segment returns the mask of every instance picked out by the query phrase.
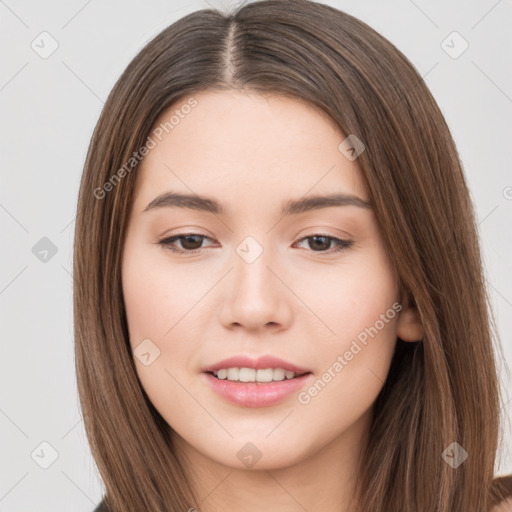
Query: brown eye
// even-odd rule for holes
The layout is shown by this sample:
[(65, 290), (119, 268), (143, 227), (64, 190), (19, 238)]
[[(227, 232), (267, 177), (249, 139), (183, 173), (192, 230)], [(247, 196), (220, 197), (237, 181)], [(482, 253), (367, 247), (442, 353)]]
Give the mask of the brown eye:
[[(204, 239), (210, 239), (207, 236), (193, 233), (189, 234), (182, 234), (173, 236), (162, 240), (157, 242), (166, 249), (167, 249), (180, 254), (194, 254), (198, 252), (201, 248)], [(181, 248), (174, 245), (177, 241), (180, 241)]]
[(353, 244), (353, 242), (336, 238), (331, 236), (321, 234), (317, 234), (303, 238), (298, 242), (308, 241), (308, 248), (315, 252), (321, 252), (319, 253), (327, 252), (331, 248), (331, 244), (335, 243), (334, 244), (335, 249), (328, 252), (336, 252), (347, 249)]

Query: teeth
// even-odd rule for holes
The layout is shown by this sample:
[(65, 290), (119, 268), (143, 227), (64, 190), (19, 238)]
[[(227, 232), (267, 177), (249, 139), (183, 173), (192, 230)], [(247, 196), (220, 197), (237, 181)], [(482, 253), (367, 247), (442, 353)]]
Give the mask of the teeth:
[(218, 379), (225, 380), (243, 382), (260, 382), (260, 383), (276, 381), (281, 381), (287, 379), (291, 379), (295, 377), (295, 373), (292, 371), (286, 371), (281, 368), (254, 369), (242, 367), (243, 368), (233, 368), (221, 369), (213, 373)]
[(227, 371), (227, 379), (230, 380), (239, 380), (239, 368), (229, 368)]
[[(286, 378), (290, 379), (294, 377), (295, 373), (290, 371), (288, 372), (280, 368), (277, 368), (273, 370), (272, 375), (272, 380), (281, 381), (285, 379), (286, 373), (290, 375)], [(259, 369), (258, 372), (260, 371)]]
[(226, 379), (228, 375), (228, 370), (226, 369), (222, 369), (217, 372), (217, 377), (220, 379)]
[(240, 368), (239, 373), (238, 380), (242, 382), (252, 382), (256, 381), (256, 371), (255, 369), (245, 368)]

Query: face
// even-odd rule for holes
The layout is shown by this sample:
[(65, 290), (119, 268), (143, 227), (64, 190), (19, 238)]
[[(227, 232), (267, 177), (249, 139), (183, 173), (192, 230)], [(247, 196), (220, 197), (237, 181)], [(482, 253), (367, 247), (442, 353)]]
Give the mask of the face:
[[(122, 282), (131, 343), (138, 375), (150, 400), (169, 425), (176, 440), (210, 460), (232, 467), (249, 467), (247, 455), (259, 458), (258, 469), (285, 467), (310, 458), (331, 443), (360, 430), (369, 423), (373, 405), (387, 375), (397, 336), (406, 337), (407, 317), (400, 304), (395, 275), (381, 239), (358, 164), (338, 148), (344, 137), (324, 113), (304, 102), (283, 97), (224, 92), (206, 92), (194, 96), (197, 103), (170, 129), (154, 131), (152, 148), (139, 166), (134, 202), (123, 253)], [(186, 103), (186, 99), (165, 112), (155, 127)], [(309, 199), (327, 195), (339, 196), (329, 203)], [(166, 197), (168, 193), (191, 195), (191, 199)], [(232, 357), (246, 358), (222, 363)]]

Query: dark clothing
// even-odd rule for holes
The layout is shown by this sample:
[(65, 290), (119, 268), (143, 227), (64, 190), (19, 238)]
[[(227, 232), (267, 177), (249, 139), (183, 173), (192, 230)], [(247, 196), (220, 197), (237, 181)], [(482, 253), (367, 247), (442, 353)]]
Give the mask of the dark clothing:
[(103, 499), (94, 510), (93, 512), (109, 512), (109, 509), (107, 508), (105, 503)]

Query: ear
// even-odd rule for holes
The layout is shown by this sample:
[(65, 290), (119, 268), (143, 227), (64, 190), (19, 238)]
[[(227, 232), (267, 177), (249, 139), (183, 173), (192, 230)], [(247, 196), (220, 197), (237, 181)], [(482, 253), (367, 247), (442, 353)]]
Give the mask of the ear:
[(397, 325), (397, 336), (402, 340), (408, 342), (413, 342), (422, 341), (424, 334), (421, 318), (414, 301), (408, 294), (404, 294), (402, 302), (403, 307), (399, 314)]

